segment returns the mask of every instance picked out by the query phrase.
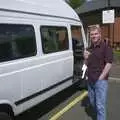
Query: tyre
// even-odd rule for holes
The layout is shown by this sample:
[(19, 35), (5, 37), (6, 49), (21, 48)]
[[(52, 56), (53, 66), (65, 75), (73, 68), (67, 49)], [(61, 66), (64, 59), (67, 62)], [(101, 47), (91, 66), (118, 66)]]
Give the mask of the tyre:
[(0, 120), (12, 120), (12, 119), (8, 114), (4, 112), (0, 112)]

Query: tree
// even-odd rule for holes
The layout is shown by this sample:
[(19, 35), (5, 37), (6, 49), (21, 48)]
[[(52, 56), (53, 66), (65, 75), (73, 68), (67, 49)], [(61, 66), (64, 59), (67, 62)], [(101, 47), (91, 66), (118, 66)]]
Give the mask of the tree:
[(68, 1), (67, 1), (70, 6), (74, 9), (78, 7), (82, 4), (84, 4), (82, 3), (86, 0), (70, 0)]

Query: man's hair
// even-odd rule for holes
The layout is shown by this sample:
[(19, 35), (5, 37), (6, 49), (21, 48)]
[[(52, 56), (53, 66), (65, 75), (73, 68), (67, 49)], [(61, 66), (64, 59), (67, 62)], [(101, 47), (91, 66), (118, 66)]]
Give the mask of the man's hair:
[(101, 31), (100, 25), (96, 24), (97, 25), (92, 25), (88, 26), (89, 34), (91, 31), (98, 30), (100, 33)]

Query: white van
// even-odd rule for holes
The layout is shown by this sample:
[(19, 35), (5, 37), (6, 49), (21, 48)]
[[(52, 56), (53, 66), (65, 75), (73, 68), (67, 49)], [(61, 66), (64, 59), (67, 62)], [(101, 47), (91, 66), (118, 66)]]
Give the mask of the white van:
[[(72, 46), (72, 36), (80, 36), (77, 34), (80, 32), (85, 44), (85, 37), (82, 25), (79, 18), (75, 12), (62, 0), (0, 0), (0, 120), (6, 119), (7, 120), (11, 120), (13, 116), (15, 116), (30, 108), (51, 96), (55, 94), (73, 84), (73, 66), (74, 60)], [(79, 29), (78, 33), (76, 32), (73, 29), (73, 35), (72, 32), (72, 27), (75, 28), (75, 27)]]

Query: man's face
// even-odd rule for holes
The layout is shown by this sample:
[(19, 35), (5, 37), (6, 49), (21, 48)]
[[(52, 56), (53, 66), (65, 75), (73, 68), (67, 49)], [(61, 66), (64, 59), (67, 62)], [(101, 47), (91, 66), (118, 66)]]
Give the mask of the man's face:
[(92, 43), (96, 43), (101, 40), (101, 34), (99, 30), (97, 29), (93, 29), (95, 30), (91, 30), (90, 33), (90, 38), (92, 42)]

